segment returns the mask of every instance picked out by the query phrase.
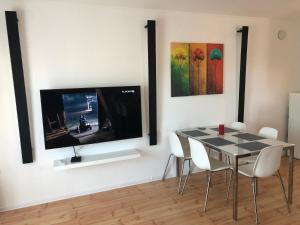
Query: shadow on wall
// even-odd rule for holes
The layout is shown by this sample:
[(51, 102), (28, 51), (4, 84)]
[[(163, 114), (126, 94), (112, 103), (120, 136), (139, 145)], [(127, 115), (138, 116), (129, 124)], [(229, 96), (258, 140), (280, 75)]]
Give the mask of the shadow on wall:
[[(3, 189), (2, 185), (0, 185), (0, 213), (2, 210), (2, 208), (4, 204), (3, 205), (4, 201)], [(3, 184), (4, 184), (4, 183), (1, 178), (1, 175), (0, 178), (0, 184)]]
[(2, 184), (6, 183), (2, 180), (4, 179), (1, 179), (1, 173), (0, 175), (0, 208), (0, 212), (4, 210), (4, 205), (6, 205), (5, 203), (4, 194), (3, 185), (1, 185)]
[[(279, 20), (275, 20), (270, 23), (266, 23), (263, 27), (249, 26), (249, 40), (247, 66), (246, 98), (245, 101), (245, 121), (252, 132), (257, 132), (261, 127), (268, 126), (273, 127), (279, 130), (279, 139), (284, 141), (287, 140), (288, 106), (288, 96), (289, 92), (293, 91), (292, 85), (296, 83), (292, 76), (297, 73), (293, 69), (297, 63), (300, 47), (297, 40), (297, 26), (289, 21)], [(277, 36), (280, 29), (286, 30), (287, 34), (285, 40), (279, 40)]]

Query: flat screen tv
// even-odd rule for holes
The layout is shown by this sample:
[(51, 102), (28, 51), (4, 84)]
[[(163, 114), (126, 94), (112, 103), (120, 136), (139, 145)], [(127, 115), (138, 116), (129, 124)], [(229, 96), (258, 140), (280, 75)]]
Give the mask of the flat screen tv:
[(141, 137), (142, 133), (141, 102), (140, 91), (140, 86), (124, 86), (120, 87), (81, 88), (75, 89), (62, 89), (40, 90), (42, 111), (44, 134), (45, 148), (49, 149), (73, 146), (102, 142)]

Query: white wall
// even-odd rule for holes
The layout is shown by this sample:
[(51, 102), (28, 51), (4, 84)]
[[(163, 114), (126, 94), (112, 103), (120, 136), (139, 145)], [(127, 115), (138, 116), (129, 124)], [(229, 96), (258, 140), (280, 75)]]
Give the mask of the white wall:
[[(299, 45), (300, 33), (298, 29), (300, 22), (294, 19), (289, 21), (288, 19), (282, 20), (275, 19), (270, 21), (269, 26), (263, 27), (250, 27), (248, 53), (247, 75), (246, 86), (245, 120), (250, 130), (256, 131), (263, 126), (270, 126), (279, 129), (279, 139), (286, 140), (287, 136), (288, 104), (288, 93), (293, 91), (300, 90), (299, 75), (299, 69), (300, 43)], [(280, 29), (286, 31), (287, 35), (284, 40), (279, 40), (276, 35)], [(264, 33), (268, 33), (270, 35), (259, 35)], [(250, 41), (256, 39), (258, 41)]]
[[(272, 112), (274, 105), (261, 106), (272, 98), (273, 94), (261, 95), (267, 92), (263, 89), (274, 82), (270, 56), (280, 43), (271, 40), (274, 34), (271, 21), (267, 19), (214, 15), (118, 8), (109, 8), (94, 4), (66, 3), (51, 1), (29, 1), (23, 2), (1, 1), (0, 32), (0, 108), (0, 209), (4, 210), (113, 188), (160, 178), (169, 152), (167, 138), (169, 132), (181, 128), (232, 122), (236, 119), (237, 89), (237, 71), (236, 27), (243, 25), (250, 25), (249, 54), (249, 62), (247, 84), (247, 113), (246, 120), (254, 131), (266, 120), (270, 125), (275, 124), (283, 133), (286, 120), (283, 113), (274, 114), (272, 118), (267, 116), (263, 117), (263, 113)], [(112, 85), (141, 85), (143, 98), (143, 138), (99, 144), (88, 145), (82, 150), (82, 154), (89, 154), (133, 148), (142, 149), (142, 158), (133, 160), (60, 172), (55, 172), (52, 167), (53, 160), (73, 155), (71, 148), (45, 151), (44, 146), (39, 91), (41, 89), (104, 86)], [(224, 94), (201, 96), (170, 98), (170, 45), (171, 41), (184, 42), (209, 42), (224, 43)], [(4, 10), (18, 10), (19, 26), (30, 116), (35, 163), (22, 165), (13, 85), (6, 31)], [(159, 142), (157, 146), (149, 147), (147, 133), (147, 63), (146, 30), (143, 28), (147, 19), (157, 19), (157, 78), (158, 124)], [(279, 104), (286, 104), (284, 93), (275, 90)], [(285, 80), (287, 75), (283, 73), (278, 73), (276, 85)], [(283, 60), (283, 65), (288, 65), (288, 60)]]

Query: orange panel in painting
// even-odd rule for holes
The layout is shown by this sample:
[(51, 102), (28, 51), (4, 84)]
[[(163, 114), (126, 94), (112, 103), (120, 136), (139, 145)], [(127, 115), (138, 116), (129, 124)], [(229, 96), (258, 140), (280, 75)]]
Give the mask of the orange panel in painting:
[(190, 43), (189, 53), (189, 57), (190, 57), (189, 61), (190, 65), (189, 84), (190, 84), (189, 89), (190, 91), (190, 95), (193, 95), (206, 94), (206, 88), (207, 72), (206, 67), (207, 69), (207, 51), (206, 44), (202, 43), (192, 43), (191, 45)]
[(219, 94), (223, 93), (223, 57), (224, 59), (223, 52), (223, 44), (207, 44), (207, 93), (210, 94)]

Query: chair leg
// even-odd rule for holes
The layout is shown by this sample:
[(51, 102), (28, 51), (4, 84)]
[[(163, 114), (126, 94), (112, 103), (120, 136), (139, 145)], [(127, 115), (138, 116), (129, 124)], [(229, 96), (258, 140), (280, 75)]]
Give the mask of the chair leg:
[(290, 209), (290, 208), (287, 198), (285, 189), (281, 175), (279, 171), (277, 171), (277, 174), (280, 181), (281, 187), (285, 200), (287, 208), (289, 213), (291, 212)]
[[(210, 171), (205, 170), (206, 176), (206, 181), (207, 183), (209, 179), (209, 175)], [(212, 181), (210, 181), (210, 186), (212, 186)]]
[(206, 212), (207, 203), (208, 199), (209, 191), (211, 183), (211, 178), (212, 174), (210, 170), (209, 172), (207, 186), (206, 196), (205, 199), (204, 212)]
[(257, 179), (256, 177), (252, 178), (252, 181), (253, 195), (254, 206), (256, 219), (256, 223), (257, 225), (259, 223), (258, 219), (257, 204), (256, 200), (257, 190)]
[(231, 170), (230, 169), (231, 172), (230, 173), (229, 182), (227, 186), (226, 200), (228, 201), (229, 197), (230, 190), (231, 186), (232, 180), (233, 171)]
[(187, 174), (184, 182), (183, 185), (181, 192), (181, 195), (183, 195), (187, 181), (191, 173), (192, 169), (190, 162), (192, 160), (189, 160), (189, 169), (188, 174)]
[(227, 158), (227, 163), (230, 165), (231, 164), (230, 157), (228, 154), (226, 158)]
[(169, 163), (170, 160), (173, 155), (174, 154), (170, 154), (165, 168), (162, 179), (164, 182), (166, 173)]
[(180, 193), (181, 189), (182, 176), (183, 176), (184, 167), (186, 159), (183, 159), (182, 166), (180, 174), (179, 185), (178, 183), (178, 188), (177, 192)]

